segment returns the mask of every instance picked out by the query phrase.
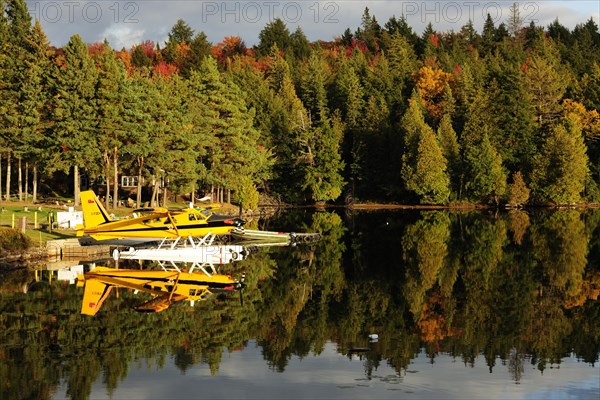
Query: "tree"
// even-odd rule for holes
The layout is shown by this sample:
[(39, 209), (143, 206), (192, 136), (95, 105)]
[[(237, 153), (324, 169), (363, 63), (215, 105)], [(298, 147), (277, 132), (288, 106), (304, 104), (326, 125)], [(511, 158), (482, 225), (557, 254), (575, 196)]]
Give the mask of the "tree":
[(64, 50), (64, 58), (61, 65), (54, 67), (54, 73), (55, 91), (53, 105), (52, 147), (54, 156), (49, 164), (49, 168), (66, 172), (73, 167), (74, 190), (75, 204), (79, 206), (80, 168), (84, 168), (93, 174), (96, 165), (100, 165), (101, 154), (98, 146), (97, 115), (95, 100), (95, 94), (98, 74), (93, 61), (87, 51), (87, 47), (79, 35), (73, 35)]
[(523, 20), (520, 14), (520, 9), (518, 3), (514, 3), (510, 6), (509, 13), (509, 17), (507, 22), (508, 24), (508, 32), (510, 33), (511, 37), (515, 39), (516, 41), (520, 41), (521, 37), (521, 29), (523, 24)]
[(258, 56), (264, 56), (270, 53), (271, 49), (275, 45), (286, 53), (291, 46), (291, 40), (290, 33), (284, 22), (280, 18), (276, 18), (264, 27), (259, 34), (259, 43), (256, 48)]
[(331, 121), (324, 121), (320, 126), (311, 128), (311, 141), (298, 143), (307, 149), (303, 158), (303, 165), (305, 173), (304, 179), (303, 188), (307, 189), (311, 200), (318, 202), (324, 202), (337, 199), (341, 194), (344, 183), (341, 173), (344, 168), (344, 164), (341, 158), (340, 148), (343, 137), (343, 128), (338, 116), (334, 116)]
[(506, 188), (506, 174), (503, 168), (501, 158), (490, 141), (488, 134), (484, 132), (482, 138), (473, 142), (469, 141), (464, 146), (465, 178), (465, 189), (467, 193), (473, 200), (484, 201), (491, 198), (497, 204), (500, 197), (504, 195)]
[(530, 191), (526, 184), (520, 171), (516, 171), (512, 176), (512, 183), (508, 187), (508, 206), (518, 207), (526, 203), (529, 199)]
[(323, 124), (328, 117), (327, 96), (326, 97), (325, 83), (327, 79), (326, 74), (326, 66), (323, 58), (315, 51), (313, 51), (304, 66), (305, 70), (300, 79), (300, 97), (309, 114), (311, 121), (315, 124)]
[(301, 28), (298, 26), (294, 32), (290, 36), (290, 48), (292, 53), (296, 59), (305, 59), (309, 57), (311, 49), (310, 47), (310, 43)]
[(219, 185), (228, 190), (236, 189), (247, 191), (249, 186), (236, 186), (240, 176), (249, 176), (255, 184), (263, 180), (268, 169), (269, 152), (263, 147), (258, 145), (259, 132), (253, 126), (254, 110), (248, 110), (242, 92), (230, 77), (220, 77), (216, 62), (213, 58), (207, 57), (198, 73), (200, 87), (199, 94), (203, 96), (208, 107), (208, 113), (206, 122), (210, 128), (210, 135), (214, 138), (216, 146), (211, 148), (208, 157), (209, 183)]
[(191, 71), (198, 70), (204, 59), (212, 54), (212, 46), (204, 32), (200, 32), (194, 36), (194, 37), (189, 44), (189, 49), (182, 64), (181, 71), (182, 76), (188, 78), (191, 72)]
[(560, 64), (560, 57), (551, 50), (551, 53), (546, 57), (535, 55), (527, 60), (525, 64), (522, 68), (524, 79), (525, 90), (535, 114), (538, 125), (543, 130), (547, 131), (552, 124), (560, 115), (561, 110), (560, 103), (567, 87), (568, 78)]
[(461, 166), (460, 149), (458, 142), (456, 133), (452, 126), (452, 121), (449, 114), (444, 114), (437, 131), (437, 136), (442, 153), (448, 164), (448, 173), (451, 185), (457, 193), (459, 189), (458, 185), (460, 181)]
[(168, 34), (168, 39), (165, 43), (165, 47), (163, 53), (166, 62), (180, 66), (183, 62), (184, 56), (181, 51), (182, 46), (188, 49), (194, 35), (194, 30), (190, 28), (188, 24), (182, 19), (179, 18)]
[(565, 125), (561, 124), (554, 127), (542, 147), (540, 154), (535, 157), (531, 180), (532, 193), (535, 200), (545, 203), (549, 202), (557, 204), (570, 204), (580, 202), (589, 170), (586, 148), (581, 131), (581, 126), (575, 121), (567, 121)]
[(446, 172), (447, 162), (440, 148), (432, 128), (425, 123), (417, 91), (411, 98), (409, 108), (402, 121), (402, 126), (405, 131), (405, 146), (406, 150), (403, 156), (402, 176), (407, 189), (417, 194), (421, 203), (426, 204), (443, 204), (447, 202), (450, 194), (449, 179)]
[[(125, 70), (121, 62), (116, 59), (114, 52), (105, 41), (101, 55), (98, 59), (98, 78), (96, 90), (96, 104), (98, 131), (98, 144), (103, 154), (103, 163), (107, 194), (111, 192), (109, 185), (112, 179), (113, 186), (112, 190), (113, 208), (117, 208), (118, 200), (119, 151), (125, 139), (126, 133), (122, 121), (123, 114)], [(108, 200), (109, 196), (106, 196), (106, 207), (108, 208)], [(113, 176), (109, 176), (111, 171)]]

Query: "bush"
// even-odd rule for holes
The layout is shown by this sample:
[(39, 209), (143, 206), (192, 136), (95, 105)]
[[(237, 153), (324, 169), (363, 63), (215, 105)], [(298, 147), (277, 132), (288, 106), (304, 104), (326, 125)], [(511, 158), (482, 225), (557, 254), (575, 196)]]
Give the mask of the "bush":
[(4, 228), (0, 228), (0, 254), (4, 254), (17, 251), (27, 250), (31, 245), (31, 240), (16, 229)]

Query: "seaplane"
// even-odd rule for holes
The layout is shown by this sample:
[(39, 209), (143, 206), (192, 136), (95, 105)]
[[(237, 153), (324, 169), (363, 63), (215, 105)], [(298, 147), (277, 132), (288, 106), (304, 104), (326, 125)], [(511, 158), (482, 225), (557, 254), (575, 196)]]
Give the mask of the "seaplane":
[(216, 274), (209, 276), (202, 272), (183, 272), (176, 270), (145, 270), (117, 269), (99, 266), (90, 271), (77, 276), (77, 287), (84, 287), (84, 293), (81, 314), (93, 316), (97, 314), (113, 287), (123, 287), (150, 294), (153, 298), (134, 308), (138, 312), (162, 312), (175, 303), (188, 300), (193, 307), (195, 301), (208, 299), (213, 295), (223, 293), (231, 293), (239, 290), (241, 299), (241, 291), (244, 286), (244, 276), (240, 282), (227, 275)]
[(116, 219), (112, 218), (92, 190), (88, 190), (80, 193), (83, 213), (83, 226), (78, 227), (77, 234), (82, 242), (90, 242), (101, 241), (105, 243), (128, 244), (136, 244), (159, 241), (163, 239), (174, 239), (182, 237), (202, 237), (208, 234), (217, 235), (226, 235), (236, 228), (242, 227), (244, 223), (243, 219), (212, 213), (220, 207), (217, 203), (202, 207), (176, 208), (166, 208), (160, 207), (135, 209), (131, 218)]

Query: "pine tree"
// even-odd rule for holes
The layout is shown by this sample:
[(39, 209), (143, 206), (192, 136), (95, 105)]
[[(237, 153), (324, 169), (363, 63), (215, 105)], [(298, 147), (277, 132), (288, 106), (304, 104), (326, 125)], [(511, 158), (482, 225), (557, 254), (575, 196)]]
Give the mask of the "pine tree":
[(295, 58), (300, 60), (308, 58), (310, 55), (310, 43), (301, 28), (298, 26), (296, 30), (290, 35), (290, 47), (291, 51)]
[(523, 83), (530, 103), (533, 108), (539, 128), (546, 132), (560, 114), (560, 103), (566, 90), (568, 80), (568, 76), (560, 64), (560, 58), (552, 44), (548, 43), (548, 48), (544, 57), (539, 55), (535, 55), (527, 60), (526, 64), (522, 67), (523, 73)]
[(464, 144), (465, 182), (465, 189), (468, 195), (472, 200), (479, 201), (484, 201), (493, 200), (497, 205), (500, 197), (504, 195), (506, 188), (506, 174), (502, 165), (502, 160), (490, 141), (488, 134), (484, 132), (482, 138), (473, 142), (469, 141)]
[(497, 203), (504, 194), (506, 187), (506, 176), (502, 164), (502, 159), (490, 139), (491, 135), (496, 137), (494, 119), (490, 113), (489, 100), (482, 89), (476, 91), (473, 101), (468, 107), (465, 124), (461, 137), (461, 147), (463, 154), (462, 186), (466, 191), (467, 197), (475, 201), (485, 201), (492, 200)]
[(569, 204), (580, 202), (581, 197), (589, 171), (585, 145), (579, 124), (567, 121), (566, 126), (561, 124), (554, 127), (542, 147), (540, 154), (535, 157), (531, 180), (532, 193), (535, 200), (542, 203)]
[(326, 66), (322, 57), (315, 51), (313, 51), (304, 66), (305, 70), (301, 77), (300, 86), (300, 97), (309, 114), (311, 121), (315, 124), (323, 124), (328, 117), (327, 97), (326, 94), (325, 83), (327, 79), (326, 74)]
[[(126, 133), (122, 122), (125, 72), (122, 62), (116, 60), (114, 52), (105, 41), (102, 52), (98, 58), (98, 78), (96, 90), (96, 103), (98, 134), (98, 144), (103, 154), (103, 165), (105, 179), (107, 186), (106, 194), (111, 192), (108, 184), (112, 181), (113, 185), (112, 192), (113, 208), (117, 208), (118, 195), (119, 153), (122, 149), (123, 143)], [(107, 207), (108, 209), (108, 196), (106, 196)]]
[(136, 72), (124, 80), (123, 89), (123, 113), (121, 122), (124, 130), (128, 133), (124, 138), (124, 146), (129, 162), (126, 166), (132, 169), (137, 174), (136, 208), (141, 207), (141, 197), (142, 181), (145, 176), (146, 168), (146, 161), (153, 149), (150, 139), (155, 125), (150, 111), (152, 106), (158, 99), (152, 95), (157, 92), (153, 83), (147, 78)]
[(526, 203), (529, 199), (530, 191), (525, 182), (523, 176), (519, 170), (512, 175), (512, 183), (508, 187), (508, 206), (518, 207)]
[(275, 45), (281, 50), (287, 53), (288, 50), (291, 46), (291, 40), (290, 33), (284, 22), (279, 18), (275, 18), (272, 22), (268, 23), (259, 34), (259, 43), (256, 48), (258, 56), (264, 56), (270, 53), (271, 49)]
[(95, 92), (98, 74), (93, 61), (88, 52), (87, 47), (79, 35), (73, 35), (64, 50), (64, 57), (63, 64), (54, 68), (55, 93), (53, 97), (53, 115), (52, 138), (53, 158), (49, 166), (53, 169), (68, 172), (70, 168), (74, 168), (74, 188), (75, 204), (79, 205), (79, 169), (84, 168), (93, 174), (95, 166), (101, 165), (101, 154), (98, 146), (97, 115), (95, 101)]
[(239, 176), (249, 176), (255, 184), (262, 180), (267, 169), (269, 155), (265, 148), (258, 145), (259, 132), (253, 127), (254, 110), (248, 110), (242, 93), (238, 86), (229, 77), (221, 78), (218, 71), (216, 61), (212, 58), (206, 58), (199, 72), (202, 87), (199, 93), (205, 97), (208, 108), (208, 121), (211, 136), (216, 139), (217, 148), (212, 148), (208, 156), (209, 160), (209, 170), (212, 183), (222, 186), (227, 189), (235, 189)]
[(442, 152), (432, 129), (425, 123), (418, 93), (414, 92), (407, 112), (402, 121), (402, 126), (405, 132), (405, 140), (406, 150), (403, 156), (402, 176), (407, 189), (415, 193), (422, 204), (445, 204), (448, 200), (450, 193), (448, 176), (446, 172), (447, 162)]
[(191, 71), (198, 70), (204, 59), (212, 54), (212, 46), (210, 42), (208, 42), (206, 34), (204, 32), (200, 32), (194, 36), (194, 37), (189, 44), (189, 50), (182, 64), (181, 73), (183, 77), (188, 78), (190, 75)]
[(327, 121), (320, 126), (312, 129), (312, 135), (313, 141), (309, 145), (310, 152), (305, 159), (304, 167), (305, 173), (303, 187), (307, 189), (311, 200), (318, 202), (324, 202), (337, 199), (341, 194), (344, 183), (341, 173), (344, 168), (344, 164), (341, 158), (340, 146), (343, 138), (343, 129), (338, 117), (335, 115), (331, 122)]
[(458, 194), (460, 179), (461, 167), (460, 150), (456, 133), (453, 128), (450, 114), (444, 114), (437, 131), (437, 135), (441, 150), (448, 163), (448, 173), (451, 185)]
[(27, 78), (21, 88), (21, 96), (19, 107), (23, 122), (23, 128), (24, 146), (21, 151), (25, 160), (32, 165), (33, 174), (32, 185), (33, 202), (37, 201), (37, 192), (38, 172), (44, 167), (47, 156), (45, 155), (46, 139), (44, 134), (51, 122), (48, 108), (50, 85), (50, 72), (51, 68), (49, 43), (39, 21), (36, 20), (27, 43), (27, 50), (25, 62), (27, 74)]

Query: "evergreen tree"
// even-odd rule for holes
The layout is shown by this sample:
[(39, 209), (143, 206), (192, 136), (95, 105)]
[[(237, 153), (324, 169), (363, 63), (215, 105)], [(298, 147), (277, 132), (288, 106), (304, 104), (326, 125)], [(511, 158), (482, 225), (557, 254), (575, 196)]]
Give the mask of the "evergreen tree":
[(179, 19), (171, 29), (168, 35), (168, 39), (165, 43), (165, 47), (163, 53), (165, 61), (172, 64), (179, 65), (183, 64), (183, 59), (181, 50), (182, 46), (189, 46), (194, 36), (194, 31), (183, 19)]
[(461, 186), (466, 190), (467, 197), (475, 201), (484, 201), (493, 200), (497, 203), (504, 194), (506, 187), (506, 175), (503, 169), (501, 157), (490, 140), (490, 136), (495, 136), (495, 125), (489, 107), (489, 100), (481, 89), (476, 92), (473, 102), (469, 105), (464, 128), (461, 137), (461, 144), (463, 164), (462, 182)]
[(37, 194), (38, 172), (44, 167), (47, 158), (45, 150), (47, 143), (44, 135), (50, 124), (50, 112), (47, 106), (49, 99), (51, 80), (50, 74), (51, 68), (49, 43), (39, 21), (36, 20), (27, 43), (27, 51), (25, 61), (27, 77), (21, 88), (21, 97), (19, 105), (19, 112), (22, 116), (23, 147), (21, 152), (25, 160), (32, 165), (33, 174), (32, 185), (33, 202), (37, 201)]
[(322, 57), (314, 50), (304, 66), (305, 70), (301, 76), (300, 87), (300, 97), (309, 114), (312, 123), (317, 124), (324, 124), (328, 116), (327, 99), (325, 85), (327, 79), (326, 74), (326, 66)]
[(484, 132), (482, 138), (473, 142), (469, 141), (464, 144), (465, 182), (465, 189), (468, 195), (472, 200), (479, 201), (493, 200), (497, 205), (501, 196), (504, 195), (506, 188), (506, 174), (502, 166), (502, 159), (493, 146), (489, 139), (488, 134)]
[(290, 33), (284, 22), (279, 18), (275, 18), (272, 22), (268, 23), (259, 34), (259, 43), (256, 48), (258, 56), (263, 56), (268, 55), (274, 45), (275, 45), (286, 53), (291, 46), (291, 38)]
[(370, 15), (369, 7), (365, 7), (361, 21), (361, 30), (357, 31), (356, 36), (359, 40), (362, 40), (370, 51), (375, 52), (379, 50), (380, 46), (380, 42), (382, 30), (375, 17)]
[(182, 76), (188, 78), (190, 75), (191, 71), (198, 70), (204, 59), (212, 54), (212, 45), (208, 42), (206, 34), (204, 32), (200, 32), (194, 36), (194, 37), (189, 44), (189, 49), (182, 64), (181, 71)]
[(311, 143), (302, 143), (306, 149), (304, 160), (304, 167), (305, 173), (303, 187), (307, 189), (311, 200), (318, 202), (324, 202), (337, 199), (341, 194), (344, 183), (343, 178), (341, 174), (344, 168), (344, 164), (341, 158), (340, 148), (343, 137), (343, 129), (338, 117), (335, 115), (332, 121), (326, 121), (318, 127), (312, 129), (311, 135), (313, 139)]
[(508, 205), (515, 207), (520, 206), (526, 203), (529, 199), (530, 191), (525, 182), (523, 176), (519, 170), (512, 175), (512, 182), (508, 188)]
[(458, 143), (457, 136), (452, 126), (452, 122), (450, 114), (444, 114), (440, 122), (437, 132), (437, 136), (443, 155), (447, 161), (448, 165), (448, 173), (451, 185), (456, 193), (458, 193), (459, 187), (461, 168), (460, 149)]
[[(114, 52), (105, 41), (102, 52), (98, 59), (98, 78), (96, 90), (96, 103), (98, 134), (98, 144), (103, 154), (103, 166), (105, 179), (107, 186), (106, 194), (110, 192), (109, 184), (112, 180), (113, 185), (112, 192), (113, 208), (117, 208), (118, 196), (119, 155), (126, 132), (122, 123), (125, 71), (121, 62), (116, 60)], [(107, 207), (108, 209), (108, 196), (106, 196)]]
[(446, 172), (447, 162), (442, 152), (432, 129), (425, 123), (418, 93), (414, 92), (407, 112), (402, 121), (402, 126), (405, 131), (405, 138), (406, 150), (403, 156), (402, 176), (407, 189), (417, 194), (421, 203), (426, 204), (445, 204), (448, 200), (450, 193), (448, 176)]
[(494, 22), (490, 14), (488, 12), (483, 28), (481, 38), (481, 53), (484, 55), (492, 52), (495, 45), (496, 40), (495, 35), (496, 28), (495, 27)]
[(558, 55), (552, 45), (548, 44), (549, 48), (546, 57), (536, 55), (528, 59), (527, 63), (522, 67), (523, 73), (525, 90), (529, 99), (530, 103), (534, 110), (539, 127), (545, 131), (560, 115), (561, 110), (560, 103), (565, 92), (568, 80), (567, 76), (560, 64), (560, 60)]
[(296, 59), (307, 59), (310, 55), (310, 43), (301, 28), (298, 26), (296, 30), (290, 35), (290, 48), (293, 54)]
[(540, 154), (535, 157), (531, 181), (532, 194), (535, 200), (545, 203), (564, 204), (570, 204), (579, 202), (584, 189), (587, 176), (589, 172), (586, 150), (581, 131), (581, 127), (576, 121), (569, 121), (565, 126), (561, 124), (554, 127), (542, 147)]
[[(208, 158), (211, 183), (222, 186), (227, 189), (243, 189), (236, 185), (240, 176), (249, 176), (255, 184), (265, 178), (264, 174), (268, 169), (268, 154), (265, 148), (258, 145), (259, 132), (253, 127), (254, 110), (248, 110), (242, 93), (238, 86), (228, 77), (220, 77), (215, 59), (209, 57), (205, 59), (199, 72), (201, 88), (199, 93), (205, 97), (208, 108), (207, 122), (210, 129), (210, 135), (215, 138), (216, 147), (211, 148)], [(248, 187), (243, 187), (246, 192)]]
[(141, 207), (142, 201), (142, 182), (145, 177), (150, 178), (150, 175), (146, 176), (146, 161), (153, 149), (150, 139), (155, 127), (155, 123), (151, 112), (152, 106), (158, 100), (154, 95), (156, 92), (154, 85), (149, 79), (136, 72), (123, 81), (123, 114), (121, 118), (121, 123), (123, 128), (127, 134), (123, 138), (124, 149), (127, 156), (125, 167), (129, 167), (137, 177), (136, 204), (136, 208)]
[(93, 175), (95, 166), (101, 165), (101, 154), (98, 146), (97, 115), (95, 100), (95, 92), (98, 74), (93, 61), (88, 52), (87, 47), (79, 35), (73, 35), (64, 50), (64, 59), (60, 66), (54, 68), (55, 93), (53, 97), (53, 107), (52, 146), (54, 156), (50, 164), (52, 169), (68, 172), (70, 168), (74, 168), (74, 190), (75, 204), (79, 205), (79, 190), (80, 184), (79, 169), (84, 168)]

